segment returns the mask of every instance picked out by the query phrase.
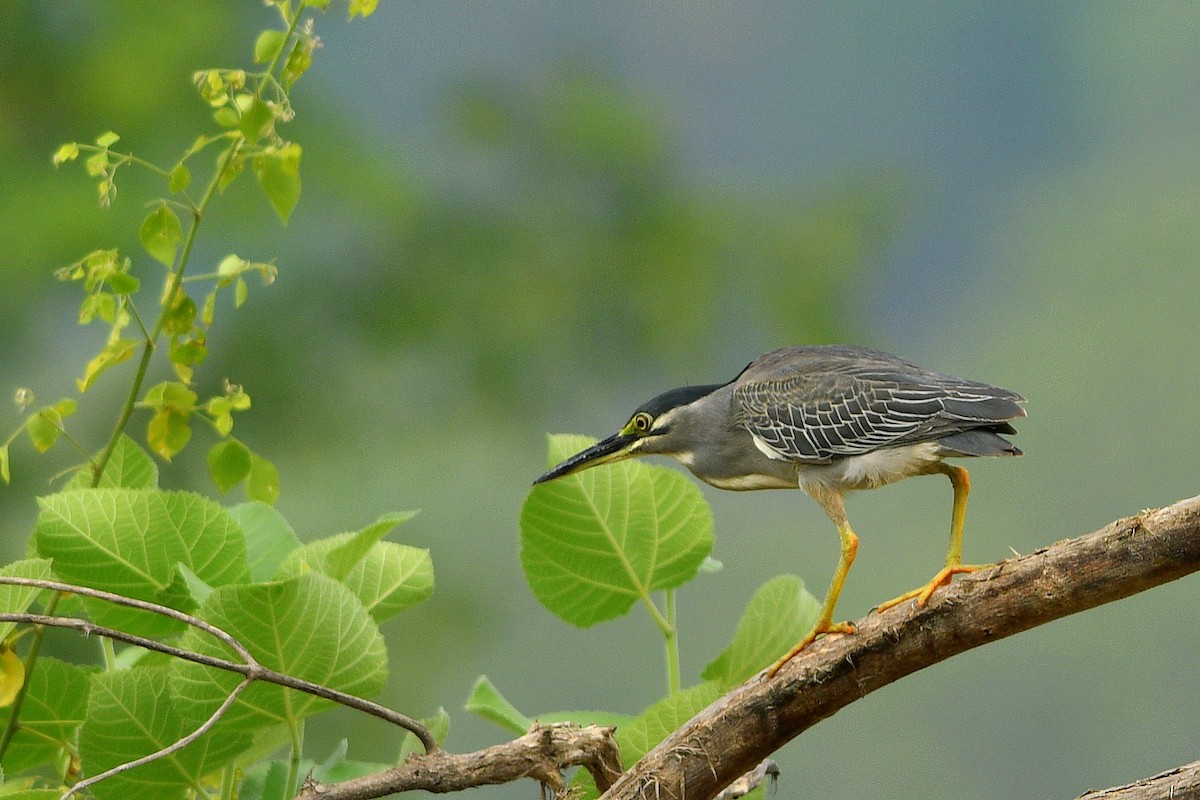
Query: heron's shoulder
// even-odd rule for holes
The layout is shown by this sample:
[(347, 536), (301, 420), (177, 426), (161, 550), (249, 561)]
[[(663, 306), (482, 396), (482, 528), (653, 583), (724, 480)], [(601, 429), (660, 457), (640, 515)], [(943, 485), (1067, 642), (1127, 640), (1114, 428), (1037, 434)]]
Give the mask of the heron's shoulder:
[(861, 347), (844, 345), (813, 345), (782, 348), (765, 354), (749, 364), (737, 377), (736, 382), (740, 385), (815, 378), (835, 380), (839, 378), (884, 379), (923, 371), (920, 367), (884, 352)]

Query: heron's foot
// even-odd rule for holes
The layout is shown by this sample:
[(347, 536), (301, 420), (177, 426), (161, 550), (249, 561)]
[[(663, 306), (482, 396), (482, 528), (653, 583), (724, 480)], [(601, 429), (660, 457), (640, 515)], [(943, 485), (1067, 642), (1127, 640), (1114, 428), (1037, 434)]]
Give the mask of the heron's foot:
[(924, 606), (932, 595), (939, 587), (949, 585), (954, 575), (971, 573), (984, 569), (987, 565), (946, 564), (928, 583), (881, 604), (875, 608), (877, 612), (882, 612), (911, 599), (916, 598), (918, 606)]
[(829, 633), (854, 634), (857, 630), (854, 625), (848, 622), (833, 623), (827, 620), (819, 620), (804, 638), (773, 664), (767, 671), (767, 679), (773, 678), (778, 671), (795, 656), (808, 646), (820, 636)]

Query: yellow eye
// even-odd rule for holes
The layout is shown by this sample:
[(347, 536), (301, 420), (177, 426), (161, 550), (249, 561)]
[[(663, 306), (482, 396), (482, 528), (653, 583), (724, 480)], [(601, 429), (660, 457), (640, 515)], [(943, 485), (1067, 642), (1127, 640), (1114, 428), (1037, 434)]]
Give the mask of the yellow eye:
[(648, 432), (653, 421), (652, 417), (647, 412), (639, 412), (631, 420), (632, 427), (639, 433), (644, 433)]

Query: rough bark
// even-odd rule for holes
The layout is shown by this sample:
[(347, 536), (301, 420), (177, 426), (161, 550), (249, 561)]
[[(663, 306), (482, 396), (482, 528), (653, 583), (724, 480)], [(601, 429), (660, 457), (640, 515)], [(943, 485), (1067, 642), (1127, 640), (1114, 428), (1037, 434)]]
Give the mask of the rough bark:
[(556, 791), (563, 789), (562, 770), (577, 765), (589, 770), (598, 786), (607, 788), (620, 773), (621, 766), (612, 728), (596, 726), (580, 727), (567, 724), (538, 726), (518, 739), (471, 753), (455, 754), (442, 751), (411, 756), (407, 761), (387, 771), (335, 784), (322, 784), (307, 780), (296, 800), (363, 800), (411, 790), (422, 790), (434, 793), (452, 792), (478, 786), (507, 783), (525, 778), (531, 778)]

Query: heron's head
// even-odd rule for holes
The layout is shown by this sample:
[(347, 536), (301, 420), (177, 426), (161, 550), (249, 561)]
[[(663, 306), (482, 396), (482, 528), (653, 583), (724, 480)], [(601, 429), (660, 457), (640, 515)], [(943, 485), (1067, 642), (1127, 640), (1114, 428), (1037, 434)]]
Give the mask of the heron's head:
[(664, 392), (638, 407), (619, 431), (562, 462), (535, 480), (535, 485), (601, 465), (643, 455), (656, 454), (672, 456), (686, 461), (696, 444), (694, 437), (695, 425), (689, 423), (694, 413), (693, 405), (726, 384), (683, 386)]

